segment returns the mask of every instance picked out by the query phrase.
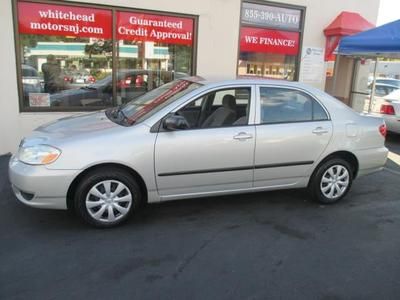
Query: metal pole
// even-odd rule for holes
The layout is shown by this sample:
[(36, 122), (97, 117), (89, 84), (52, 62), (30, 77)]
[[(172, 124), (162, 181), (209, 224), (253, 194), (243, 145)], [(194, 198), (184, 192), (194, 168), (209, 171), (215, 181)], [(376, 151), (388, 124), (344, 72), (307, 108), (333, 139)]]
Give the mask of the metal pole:
[(371, 112), (372, 102), (374, 98), (375, 94), (376, 78), (377, 68), (379, 60), (377, 56), (375, 63), (373, 77), (372, 87), (371, 89), (370, 100), (368, 109), (368, 113), (370, 113)]
[(339, 67), (340, 58), (340, 54), (337, 54), (336, 57), (334, 66), (334, 70), (332, 88), (332, 96), (336, 97), (336, 86)]

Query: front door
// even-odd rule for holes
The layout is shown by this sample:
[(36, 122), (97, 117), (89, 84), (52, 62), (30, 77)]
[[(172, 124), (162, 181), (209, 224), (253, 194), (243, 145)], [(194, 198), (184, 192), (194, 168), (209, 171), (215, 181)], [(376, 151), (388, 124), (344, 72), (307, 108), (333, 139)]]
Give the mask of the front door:
[(249, 125), (254, 115), (251, 111), (250, 107), (252, 95), (251, 87), (232, 87), (210, 92), (195, 99), (182, 108), (172, 113), (185, 117), (190, 125), (189, 129), (170, 131), (162, 130), (158, 133), (155, 146), (155, 173), (158, 191), (161, 197), (165, 199), (171, 198), (188, 197), (196, 195), (206, 195), (210, 193), (222, 193), (234, 190), (252, 188), (255, 139), (255, 129), (254, 124)]
[(321, 104), (310, 95), (296, 89), (260, 86), (257, 95), (259, 111), (258, 118), (260, 123), (256, 127), (256, 145), (255, 158), (254, 187), (288, 186), (295, 185), (309, 173), (313, 165), (321, 155), (327, 146), (332, 136), (332, 126), (329, 116)]

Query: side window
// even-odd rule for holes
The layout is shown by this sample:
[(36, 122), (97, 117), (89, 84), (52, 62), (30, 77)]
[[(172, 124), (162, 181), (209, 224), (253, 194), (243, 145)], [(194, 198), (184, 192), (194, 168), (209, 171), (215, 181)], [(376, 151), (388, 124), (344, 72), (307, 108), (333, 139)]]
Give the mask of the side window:
[(190, 129), (224, 127), (246, 125), (248, 122), (249, 109), (251, 93), (251, 87), (246, 88), (226, 89), (211, 92), (191, 102), (177, 112), (177, 114), (184, 117), (190, 125)]
[(261, 117), (261, 123), (267, 124), (274, 123), (305, 122), (309, 121), (326, 120), (328, 119), (327, 114), (318, 102), (308, 95), (299, 91), (284, 88), (260, 87)]
[(327, 114), (323, 107), (317, 102), (318, 101), (313, 100), (313, 120), (316, 121), (322, 121), (327, 120), (329, 119)]

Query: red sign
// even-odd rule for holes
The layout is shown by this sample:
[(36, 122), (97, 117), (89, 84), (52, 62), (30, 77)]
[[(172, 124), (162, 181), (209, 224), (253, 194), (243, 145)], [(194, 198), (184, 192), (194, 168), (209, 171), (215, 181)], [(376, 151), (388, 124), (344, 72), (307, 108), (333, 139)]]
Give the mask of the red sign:
[(240, 52), (255, 52), (270, 53), (290, 55), (297, 55), (299, 50), (299, 32), (292, 32), (248, 27), (242, 27), (240, 31)]
[(117, 39), (122, 40), (152, 41), (154, 42), (175, 44), (192, 45), (193, 41), (193, 19), (189, 18), (176, 17), (160, 15), (128, 12), (117, 12)]
[(112, 39), (112, 14), (111, 10), (106, 10), (80, 7), (44, 4), (25, 2), (18, 2), (18, 16), (19, 32), (23, 34), (56, 35), (82, 37), (92, 37), (106, 39)]

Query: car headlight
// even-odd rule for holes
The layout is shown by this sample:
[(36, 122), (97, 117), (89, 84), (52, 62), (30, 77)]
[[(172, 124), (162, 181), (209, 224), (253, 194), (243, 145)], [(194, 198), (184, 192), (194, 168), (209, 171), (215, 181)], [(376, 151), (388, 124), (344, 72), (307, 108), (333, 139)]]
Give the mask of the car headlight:
[(61, 153), (61, 151), (54, 147), (46, 145), (36, 145), (34, 146), (20, 147), (18, 154), (18, 159), (23, 162), (28, 164), (37, 165), (46, 165), (51, 163), (57, 160)]

